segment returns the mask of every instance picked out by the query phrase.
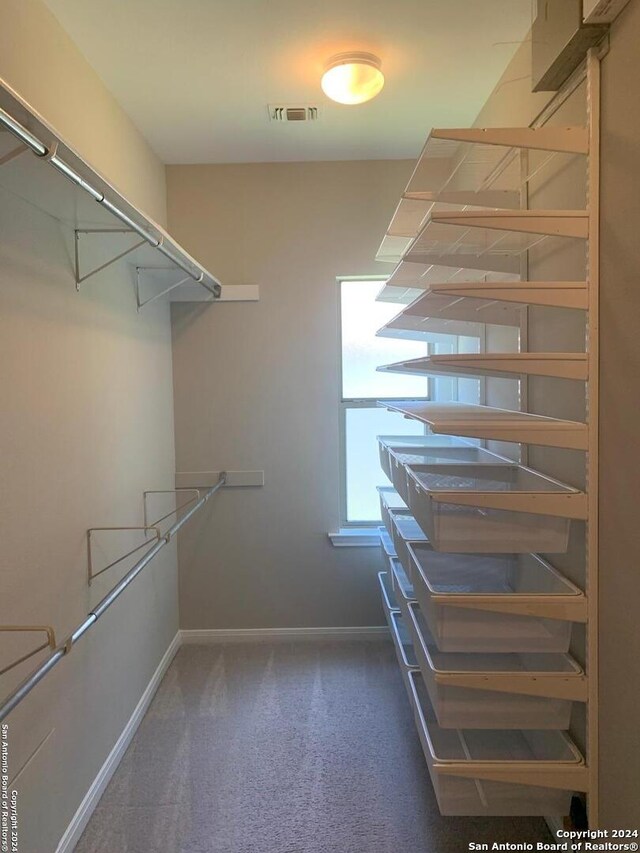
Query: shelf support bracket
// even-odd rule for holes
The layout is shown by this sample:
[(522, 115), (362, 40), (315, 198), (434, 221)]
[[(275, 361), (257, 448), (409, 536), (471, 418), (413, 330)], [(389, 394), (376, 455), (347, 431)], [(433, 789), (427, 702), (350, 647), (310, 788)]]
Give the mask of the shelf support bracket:
[(194, 283), (199, 285), (209, 292), (215, 298), (219, 297), (220, 293), (215, 287), (212, 287), (203, 281), (199, 281), (188, 275), (182, 278), (161, 291), (146, 299), (141, 300), (141, 296), (140, 279), (141, 273), (148, 272), (170, 270), (170, 268), (160, 267), (142, 267), (136, 267), (136, 297), (138, 310), (141, 310), (143, 307), (169, 293), (175, 289), (188, 282)]
[[(145, 525), (143, 526), (127, 526), (99, 527), (88, 529), (87, 534), (88, 574), (88, 584), (91, 585), (94, 579), (116, 565), (155, 541), (160, 541), (163, 537), (159, 528), (155, 525)], [(119, 531), (144, 531), (145, 533), (152, 531), (154, 534), (153, 538), (147, 539), (142, 543), (94, 573), (93, 569), (92, 542), (92, 534), (96, 532), (106, 532), (108, 531), (112, 532)]]
[(109, 260), (83, 274), (81, 271), (79, 242), (82, 236), (93, 235), (113, 235), (132, 234), (132, 229), (76, 229), (74, 233), (74, 266), (76, 290), (80, 291), (80, 285), (89, 278), (107, 268), (135, 250), (148, 243), (144, 239), (137, 242), (121, 252), (117, 254)]
[(53, 628), (49, 626), (0, 625), (0, 632), (14, 632), (45, 633), (47, 638), (45, 642), (22, 656), (0, 670), (0, 676), (1, 676), (46, 648), (54, 649), (56, 645), (55, 633)]

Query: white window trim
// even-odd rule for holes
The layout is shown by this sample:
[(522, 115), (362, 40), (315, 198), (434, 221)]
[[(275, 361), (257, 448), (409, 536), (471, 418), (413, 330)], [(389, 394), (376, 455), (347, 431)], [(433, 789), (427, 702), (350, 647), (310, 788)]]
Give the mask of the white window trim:
[(333, 547), (379, 547), (380, 543), (380, 535), (378, 531), (378, 527), (350, 527), (348, 528), (340, 528), (336, 533), (327, 533)]

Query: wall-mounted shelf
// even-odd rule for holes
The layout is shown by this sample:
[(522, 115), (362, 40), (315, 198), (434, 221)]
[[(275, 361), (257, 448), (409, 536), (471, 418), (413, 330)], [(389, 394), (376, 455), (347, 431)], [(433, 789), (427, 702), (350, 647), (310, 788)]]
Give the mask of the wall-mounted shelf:
[(583, 240), (587, 238), (588, 216), (586, 211), (566, 210), (467, 211), (453, 212), (432, 212), (423, 228), (407, 249), (403, 257), (404, 260), (425, 263), (425, 256), (437, 260), (438, 256), (460, 253), (482, 256), (491, 264), (494, 255), (521, 255), (548, 238)]
[(487, 280), (465, 281), (451, 280), (432, 283), (427, 287), (432, 293), (453, 298), (466, 298), (492, 300), (523, 305), (529, 304), (563, 308), (587, 309), (587, 285), (585, 281), (522, 281), (510, 280), (506, 277), (502, 280)]
[[(587, 601), (584, 592), (536, 554), (482, 554), (438, 553), (429, 542), (409, 546), (411, 576), (414, 584), (415, 596), (441, 651), (487, 651), (499, 653), (506, 651), (528, 652), (567, 651), (570, 644), (571, 628), (562, 622), (587, 622)], [(483, 611), (491, 615), (486, 618), (466, 611)], [(554, 620), (541, 623), (536, 620)], [(529, 617), (524, 620), (512, 617)]]
[[(459, 335), (471, 334), (462, 324), (468, 323), (474, 325), (476, 336), (482, 324), (504, 325), (519, 328), (522, 320), (522, 308), (511, 303), (477, 297), (463, 297), (452, 295), (435, 293), (431, 290), (427, 290), (379, 330), (377, 334), (384, 335), (387, 330), (402, 330), (415, 332), (428, 331), (440, 331)], [(450, 331), (450, 324), (455, 328), (460, 328), (460, 331)]]
[[(378, 295), (376, 300), (409, 304), (435, 285), (445, 282), (459, 282), (512, 281), (519, 277), (519, 261), (505, 254), (499, 258), (507, 263), (504, 271), (495, 272), (488, 271), (483, 258), (455, 256), (446, 260), (452, 260), (448, 266), (443, 263), (416, 263), (408, 261), (400, 261)], [(470, 265), (477, 264), (478, 270), (471, 266), (461, 266), (465, 261)]]
[(523, 375), (535, 375), (586, 381), (588, 372), (588, 359), (585, 353), (536, 353), (526, 352), (498, 354), (481, 353), (470, 355), (459, 354), (445, 355), (435, 355), (387, 365), (377, 368), (382, 372), (417, 375), (439, 375), (464, 377), (469, 376), (474, 377), (489, 376), (518, 379)]
[[(516, 209), (521, 206), (521, 188), (558, 156), (588, 154), (588, 132), (586, 127), (557, 127), (546, 126), (538, 128), (460, 128), (432, 130), (399, 203), (377, 254), (378, 260), (396, 260), (405, 255), (411, 239), (415, 238), (423, 227), (435, 204), (448, 204), (485, 208)], [(519, 154), (523, 151), (545, 152), (544, 156), (536, 158), (523, 169)]]
[(191, 256), (160, 226), (119, 193), (113, 185), (78, 155), (48, 123), (5, 82), (0, 79), (0, 128), (9, 132), (0, 134), (0, 187), (6, 193), (20, 198), (74, 231), (75, 247), (74, 281), (77, 289), (88, 279), (126, 257), (133, 267), (174, 271), (173, 285), (187, 281), (196, 286), (211, 300), (221, 295), (221, 285), (217, 278)]
[[(429, 541), (408, 543), (401, 559), (419, 604), (408, 606), (399, 582), (394, 585), (401, 616), (393, 620), (392, 635), (398, 647), (399, 630), (413, 627), (414, 655), (405, 652), (403, 672), (441, 813), (465, 815), (567, 815), (574, 792), (586, 793), (589, 827), (598, 828), (598, 588), (598, 400), (599, 58), (592, 49), (582, 70), (546, 105), (532, 127), (438, 129), (431, 132), (380, 247), (379, 258), (397, 263), (377, 299), (407, 306), (378, 334), (427, 340), (438, 333), (478, 334), (480, 353), (438, 354), (382, 366), (382, 372), (481, 378), (482, 400), (506, 400), (515, 410), (462, 403), (382, 401), (380, 405), (426, 424), (433, 433), (586, 452), (586, 486), (579, 490), (519, 465), (514, 477), (496, 463), (494, 476), (484, 466), (474, 478), (468, 466), (410, 466), (406, 502)], [(491, 715), (448, 728), (463, 718), (474, 693), (484, 693), (489, 710), (491, 694), (518, 694), (521, 689), (542, 704), (536, 709), (562, 732), (496, 731)], [(536, 333), (540, 312), (526, 313), (528, 305), (587, 311), (585, 352), (575, 353), (573, 342), (544, 345), (560, 352), (529, 353), (530, 335)], [(565, 653), (573, 642), (586, 672), (531, 671), (514, 673), (478, 672), (476, 655), (481, 652)], [(547, 388), (532, 377), (584, 381), (589, 423), (526, 413), (529, 395)], [(530, 251), (544, 242), (544, 276), (555, 250), (575, 249), (576, 281), (523, 281), (540, 256)], [(582, 157), (586, 171), (586, 200), (552, 203), (555, 177), (578, 174)], [(413, 617), (424, 617), (438, 652), (465, 652), (476, 661), (466, 672), (428, 660), (431, 649)], [(586, 127), (558, 125), (559, 111), (577, 92), (585, 92)], [(567, 552), (576, 577), (585, 568), (580, 590), (535, 552)], [(569, 531), (575, 520), (585, 521), (586, 558), (570, 541)], [(456, 690), (461, 700), (446, 710), (435, 690)], [(585, 703), (585, 728), (567, 706), (574, 701)], [(545, 209), (529, 209), (540, 185), (545, 184)], [(540, 453), (544, 469), (572, 456)], [(585, 745), (586, 762), (565, 730), (574, 728)], [(491, 328), (501, 325), (521, 330), (518, 343), (512, 332)], [(580, 255), (586, 243), (586, 273), (580, 269)], [(549, 410), (561, 393), (559, 385), (549, 397)], [(584, 632), (572, 632), (573, 622), (584, 623)], [(581, 461), (576, 461), (575, 479), (582, 479)], [(583, 320), (566, 316), (573, 329)], [(557, 718), (552, 702), (564, 703)], [(424, 555), (423, 573), (415, 555)], [(514, 721), (501, 717), (507, 730)], [(437, 578), (430, 576), (441, 559)]]
[[(587, 682), (581, 667), (568, 655), (559, 653), (521, 655), (507, 652), (498, 654), (482, 653), (442, 653), (437, 650), (418, 606), (412, 603), (408, 609), (409, 615), (408, 625), (416, 655), (425, 680), (429, 677), (433, 684), (444, 687), (456, 687), (495, 693), (517, 694), (582, 702), (587, 699)], [(542, 702), (538, 710), (542, 719), (516, 724), (495, 720), (499, 709), (495, 708), (487, 721), (485, 712), (482, 726), (477, 719), (446, 726), (457, 728), (464, 726), (471, 728), (567, 728), (569, 720), (563, 725), (543, 724), (547, 708)], [(459, 716), (473, 717), (473, 708), (468, 709), (456, 709)]]
[(379, 405), (425, 423), (436, 433), (512, 442), (583, 450), (587, 450), (587, 424), (553, 418), (527, 413), (471, 404), (450, 402), (445, 404), (426, 402), (398, 401), (381, 401)]

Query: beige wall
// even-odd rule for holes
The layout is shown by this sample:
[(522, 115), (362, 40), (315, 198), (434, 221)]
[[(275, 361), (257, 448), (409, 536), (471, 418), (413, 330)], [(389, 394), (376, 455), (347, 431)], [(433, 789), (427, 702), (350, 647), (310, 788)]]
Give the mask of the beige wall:
[[(171, 343), (168, 307), (156, 305), (138, 316), (130, 270), (124, 262), (87, 281), (77, 295), (71, 265), (73, 231), (1, 188), (13, 165), (7, 164), (0, 173), (0, 447), (0, 624), (52, 624), (60, 640), (70, 632), (124, 572), (125, 566), (115, 568), (87, 588), (86, 529), (92, 526), (142, 523), (142, 490), (172, 487), (175, 468), (174, 459)], [(10, 777), (34, 756), (17, 780), (21, 853), (52, 853), (117, 739), (178, 628), (177, 561), (174, 546), (169, 546), (93, 629), (9, 717)], [(115, 184), (158, 219), (164, 219), (164, 170), (46, 9), (36, 0), (5, 0), (0, 5), (0, 75), (17, 89)], [(11, 642), (3, 635), (0, 666), (8, 662), (11, 649), (26, 651), (36, 640), (23, 636)], [(36, 658), (0, 679), (2, 697), (34, 666)]]
[(630, 3), (612, 28), (610, 49), (602, 68), (601, 268), (601, 312), (600, 553), (600, 738), (601, 806), (604, 827), (640, 827), (640, 729), (638, 722), (640, 703), (640, 573), (637, 566), (640, 549), (640, 528), (637, 517), (637, 484), (640, 478), (640, 447), (637, 417), (637, 378), (640, 373), (640, 345), (637, 319), (640, 315), (640, 290), (638, 286), (638, 231), (640, 220), (640, 102), (637, 95), (637, 81), (640, 75), (640, 3)]
[(40, 113), (79, 154), (99, 171), (134, 204), (161, 224), (166, 222), (166, 195), (164, 167), (128, 116), (123, 111), (53, 15), (41, 0), (3, 0), (0, 4), (0, 76)]
[(380, 567), (378, 549), (334, 549), (325, 535), (339, 524), (338, 413), (339, 385), (336, 275), (387, 274), (390, 266), (373, 261), (378, 244), (413, 166), (405, 160), (228, 166), (174, 166), (168, 168), (169, 222), (174, 235), (227, 283), (259, 283), (260, 303), (208, 306), (173, 305), (173, 331), (177, 470), (265, 469), (264, 489), (226, 492), (208, 519), (197, 520), (180, 542), (180, 598), (182, 628), (375, 625), (383, 622), (375, 576)]

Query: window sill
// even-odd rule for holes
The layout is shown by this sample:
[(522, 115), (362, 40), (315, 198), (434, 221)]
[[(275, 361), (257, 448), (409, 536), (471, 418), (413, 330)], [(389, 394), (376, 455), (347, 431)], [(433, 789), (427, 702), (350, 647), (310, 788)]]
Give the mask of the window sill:
[(378, 547), (380, 543), (380, 537), (377, 528), (363, 527), (365, 528), (342, 528), (334, 533), (328, 533), (328, 537), (334, 547)]

